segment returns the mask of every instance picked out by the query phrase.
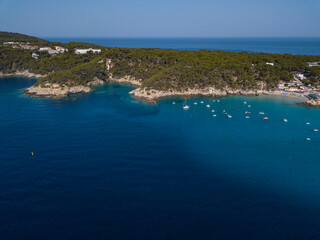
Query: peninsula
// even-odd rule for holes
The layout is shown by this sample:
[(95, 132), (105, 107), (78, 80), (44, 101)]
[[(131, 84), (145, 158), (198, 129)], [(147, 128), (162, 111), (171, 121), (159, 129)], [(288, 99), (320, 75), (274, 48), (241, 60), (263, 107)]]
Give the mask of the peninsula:
[(149, 101), (154, 101), (159, 98), (169, 96), (187, 96), (191, 95), (224, 96), (230, 94), (254, 95), (263, 94), (293, 94), (305, 97), (309, 105), (320, 106), (319, 92), (320, 84), (320, 56), (282, 54), (214, 51), (205, 50), (195, 51), (189, 51), (158, 49), (141, 49), (106, 47), (87, 43), (77, 42), (63, 43), (46, 41), (38, 38), (16, 33), (0, 32), (0, 77), (11, 76), (24, 76), (38, 79), (35, 85), (25, 90), (26, 94), (37, 96), (46, 96), (59, 97), (81, 92), (86, 93), (92, 91), (91, 86), (102, 85), (109, 81), (114, 81), (122, 83), (130, 83), (138, 87), (130, 93), (134, 96)]

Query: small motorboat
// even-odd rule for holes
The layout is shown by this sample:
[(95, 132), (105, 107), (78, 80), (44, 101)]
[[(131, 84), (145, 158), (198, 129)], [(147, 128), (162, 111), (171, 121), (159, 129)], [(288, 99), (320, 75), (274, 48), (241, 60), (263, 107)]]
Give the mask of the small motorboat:
[(216, 102), (216, 100), (213, 100), (213, 102)]
[(213, 112), (215, 112), (215, 110), (210, 111)]
[(259, 112), (259, 115), (264, 115), (266, 113), (263, 112)]
[(202, 101), (199, 103), (203, 104), (205, 102)]
[(265, 117), (261, 120), (268, 120), (270, 118), (267, 117)]
[(194, 105), (197, 105), (197, 102), (194, 102)]
[(220, 100), (217, 100), (217, 102), (220, 102)]
[(245, 102), (242, 103), (247, 104), (246, 100)]
[(315, 129), (312, 131), (317, 132), (318, 132), (318, 129)]
[(245, 116), (246, 119), (249, 119), (251, 117), (249, 116)]
[(232, 118), (232, 116), (228, 114), (227, 116), (228, 118)]
[(288, 122), (288, 120), (287, 119), (283, 119), (283, 122)]
[(312, 139), (310, 138), (306, 138), (307, 141), (310, 141)]
[(224, 109), (223, 112), (226, 112)]
[(205, 106), (208, 108), (210, 108), (210, 105), (208, 104)]
[(177, 104), (174, 102), (172, 102), (172, 104)]
[(213, 117), (216, 117), (218, 115), (214, 114)]
[(310, 125), (310, 123), (308, 122), (306, 122), (306, 125)]
[(249, 109), (251, 106), (252, 105), (248, 105)]

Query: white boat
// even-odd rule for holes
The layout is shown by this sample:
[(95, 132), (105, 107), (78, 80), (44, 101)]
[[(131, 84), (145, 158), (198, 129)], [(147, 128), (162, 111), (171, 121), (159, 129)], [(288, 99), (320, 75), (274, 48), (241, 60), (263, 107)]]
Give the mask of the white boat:
[(306, 122), (306, 125), (310, 125), (310, 123), (308, 122)]
[(210, 111), (213, 112), (215, 112), (215, 110)]
[(197, 102), (194, 102), (194, 105), (197, 105)]
[(264, 115), (266, 113), (263, 112), (259, 112), (259, 115)]
[(247, 116), (244, 118), (248, 119), (251, 117)]
[(251, 106), (252, 105), (248, 105), (249, 109)]
[(242, 103), (247, 104), (246, 100), (245, 102)]
[(227, 116), (228, 118), (232, 118), (232, 116), (228, 114)]
[(222, 111), (225, 112), (225, 110)]
[(183, 107), (184, 110), (187, 110), (191, 107), (185, 103), (187, 102), (185, 100)]
[(318, 132), (318, 129), (315, 129), (312, 131), (317, 132)]
[(267, 117), (265, 117), (261, 120), (268, 120), (270, 118)]
[(312, 140), (310, 138), (306, 138), (307, 142), (308, 141)]
[(202, 101), (199, 103), (203, 104), (205, 102)]
[(283, 122), (288, 122), (288, 120), (287, 119), (283, 119)]
[(211, 108), (210, 107), (209, 103), (208, 105), (206, 105), (207, 108)]
[(216, 102), (216, 100), (213, 100), (213, 102)]
[(214, 114), (213, 117), (216, 117), (218, 115)]
[(177, 104), (174, 102), (172, 102), (172, 104)]
[(217, 102), (220, 102), (220, 100), (217, 100)]

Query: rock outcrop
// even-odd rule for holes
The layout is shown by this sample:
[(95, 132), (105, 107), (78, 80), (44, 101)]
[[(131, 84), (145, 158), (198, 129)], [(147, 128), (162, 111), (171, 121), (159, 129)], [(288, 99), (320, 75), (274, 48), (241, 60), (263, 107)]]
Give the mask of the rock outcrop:
[(52, 97), (62, 97), (66, 96), (70, 94), (79, 93), (88, 93), (92, 91), (91, 87), (79, 85), (77, 86), (62, 86), (58, 84), (55, 84), (47, 83), (43, 86), (33, 86), (24, 90), (26, 94), (37, 96)]
[(320, 107), (320, 99), (312, 99), (308, 100), (305, 104), (311, 106)]

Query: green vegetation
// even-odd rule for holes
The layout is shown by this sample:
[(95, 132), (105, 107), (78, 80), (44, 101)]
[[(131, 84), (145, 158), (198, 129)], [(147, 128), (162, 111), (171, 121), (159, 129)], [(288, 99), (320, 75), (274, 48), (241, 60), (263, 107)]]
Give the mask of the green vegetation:
[[(12, 73), (18, 70), (28, 70), (33, 73), (48, 74), (46, 77), (40, 78), (37, 84), (42, 84), (46, 82), (73, 85), (85, 84), (89, 82), (95, 77), (106, 79), (111, 72), (114, 78), (129, 76), (142, 80), (142, 86), (151, 89), (167, 90), (171, 89), (180, 90), (188, 88), (199, 88), (211, 86), (222, 89), (227, 87), (246, 90), (255, 89), (263, 83), (268, 90), (276, 87), (280, 81), (289, 82), (297, 72), (301, 72), (309, 76), (308, 83), (314, 85), (320, 85), (320, 67), (309, 68), (307, 62), (320, 61), (320, 56), (295, 55), (287, 54), (249, 53), (245, 52), (237, 53), (231, 52), (203, 50), (197, 51), (185, 51), (158, 49), (107, 48), (87, 43), (55, 43), (24, 35), (0, 32), (0, 42), (11, 41), (25, 41), (42, 46), (61, 46), (69, 49), (68, 52), (51, 56), (47, 53), (41, 52), (38, 59), (32, 59), (30, 50), (14, 49), (10, 46), (0, 45), (0, 72), (7, 73)], [(102, 53), (96, 54), (91, 53), (80, 55), (74, 54), (74, 48), (91, 48), (89, 47), (102, 49)], [(108, 73), (106, 70), (106, 59), (112, 59), (112, 67)], [(274, 66), (267, 65), (266, 62), (273, 62)]]

